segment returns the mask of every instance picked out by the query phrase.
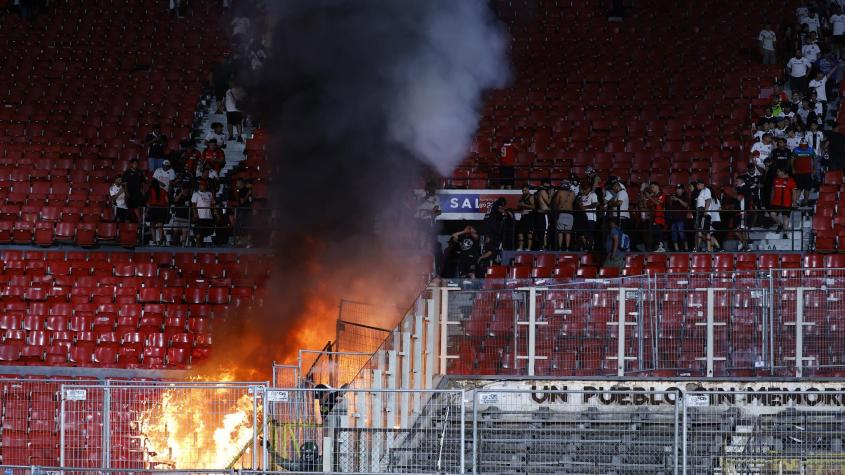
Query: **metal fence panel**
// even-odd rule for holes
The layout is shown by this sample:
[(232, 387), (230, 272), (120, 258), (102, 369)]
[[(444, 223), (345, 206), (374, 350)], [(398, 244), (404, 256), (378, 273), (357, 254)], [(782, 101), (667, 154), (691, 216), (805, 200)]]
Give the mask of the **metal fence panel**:
[[(267, 428), (267, 467), (276, 470), (308, 470), (350, 473), (463, 473), (464, 462), (465, 408), (462, 391), (448, 390), (404, 390), (311, 389), (269, 390), (266, 400)], [(316, 444), (319, 455), (316, 460), (303, 456), (306, 442)]]
[(678, 473), (680, 445), (679, 408), (677, 392), (642, 391), (503, 390), (485, 389), (474, 392), (472, 461), (475, 473), (504, 473), (518, 468), (523, 473)]
[(758, 391), (738, 391), (730, 393), (707, 391), (688, 392), (685, 396), (683, 424), (685, 473), (791, 473), (812, 474), (843, 473), (845, 469), (845, 453), (842, 448), (845, 437), (845, 412), (841, 407), (845, 400), (845, 393), (836, 391), (814, 392), (770, 390), (762, 389)]
[(60, 425), (60, 464), (67, 467), (149, 469), (216, 469), (257, 467), (262, 455), (257, 442), (260, 428), (263, 386), (246, 383), (155, 383), (110, 384), (102, 385), (64, 385), (61, 390)]
[(273, 374), (272, 387), (278, 387), (282, 388), (295, 387), (299, 386), (300, 382), (300, 374), (298, 365), (288, 365), (273, 363)]

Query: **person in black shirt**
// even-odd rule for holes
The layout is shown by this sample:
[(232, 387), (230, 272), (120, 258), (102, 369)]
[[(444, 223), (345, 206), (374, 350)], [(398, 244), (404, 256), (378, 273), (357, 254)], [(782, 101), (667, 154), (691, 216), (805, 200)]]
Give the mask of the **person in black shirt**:
[(775, 146), (766, 161), (766, 172), (763, 179), (762, 187), (762, 196), (770, 196), (773, 182), (777, 175), (777, 169), (788, 169), (790, 164), (791, 154), (790, 150), (786, 147), (786, 139), (781, 138), (776, 140)]
[(667, 220), (670, 225), (672, 246), (674, 251), (687, 251), (687, 241), (685, 225), (687, 215), (690, 209), (690, 204), (689, 199), (686, 195), (683, 184), (678, 184), (675, 189), (675, 193), (668, 197), (666, 203), (666, 216)]
[(191, 205), (191, 199), (193, 192), (193, 180), (190, 174), (181, 174), (174, 182), (171, 189), (172, 196), (170, 200), (172, 208), (172, 231), (171, 242), (175, 245), (186, 245), (188, 240), (190, 227), (189, 212)]
[(127, 205), (129, 209), (133, 209), (144, 206), (145, 202), (143, 188), (147, 180), (145, 173), (138, 168), (138, 160), (134, 158), (130, 160), (129, 168), (123, 173), (123, 182), (125, 183), (127, 192)]
[(165, 150), (167, 145), (167, 138), (161, 131), (159, 125), (154, 125), (152, 130), (145, 138), (145, 142), (148, 147), (148, 168), (151, 170), (156, 170), (166, 158)]
[(236, 182), (235, 186), (231, 191), (230, 203), (234, 206), (234, 215), (230, 214), (230, 217), (235, 236), (235, 244), (237, 247), (244, 246), (249, 246), (250, 236), (248, 231), (249, 221), (253, 200), (252, 189), (252, 185), (239, 178)]
[(480, 239), (476, 230), (471, 226), (466, 226), (463, 230), (452, 234), (450, 241), (450, 247), (456, 260), (458, 277), (475, 277), (478, 264), (478, 260), (481, 254), (480, 243)]

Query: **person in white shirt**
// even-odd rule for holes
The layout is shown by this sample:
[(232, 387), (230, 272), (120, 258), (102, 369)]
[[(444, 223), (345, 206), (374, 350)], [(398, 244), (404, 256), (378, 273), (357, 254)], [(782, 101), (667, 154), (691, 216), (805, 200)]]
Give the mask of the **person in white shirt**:
[(219, 122), (213, 122), (211, 125), (211, 129), (206, 135), (204, 139), (205, 144), (208, 145), (210, 140), (214, 139), (220, 148), (225, 148), (226, 144), (226, 138), (223, 129), (223, 124)]
[(610, 185), (614, 195), (613, 199), (607, 202), (610, 218), (615, 218), (619, 219), (620, 226), (625, 234), (631, 235), (631, 219), (629, 209), (630, 201), (628, 193), (625, 186), (618, 180)]
[(812, 66), (811, 62), (804, 58), (802, 52), (799, 48), (795, 53), (795, 56), (788, 61), (787, 68), (790, 78), (790, 87), (793, 93), (796, 92), (804, 93), (807, 87), (808, 81), (808, 75), (809, 71)]
[(762, 58), (763, 65), (776, 64), (776, 36), (775, 32), (771, 30), (770, 25), (767, 24), (759, 34), (758, 39), (760, 46)]
[(709, 238), (711, 231), (711, 225), (712, 215), (707, 211), (710, 211), (713, 198), (710, 189), (705, 186), (703, 180), (699, 179), (696, 182), (696, 188), (698, 192), (696, 199), (696, 219), (697, 229), (695, 251), (699, 250), (701, 242), (709, 242)]
[(824, 131), (819, 130), (819, 125), (815, 122), (811, 122), (809, 125), (809, 130), (805, 133), (803, 137), (807, 142), (807, 144), (815, 150), (820, 150), (825, 139)]
[(588, 250), (593, 249), (593, 240), (595, 233), (597, 218), (596, 208), (598, 207), (598, 199), (596, 194), (588, 182), (583, 182), (580, 187), (579, 193), (575, 199), (577, 208), (584, 212), (586, 218), (583, 222), (584, 228), (581, 234), (581, 238), (583, 249)]
[(720, 251), (720, 245), (716, 237), (715, 232), (722, 231), (721, 226), (721, 220), (720, 216), (721, 206), (719, 199), (716, 197), (712, 197), (709, 209), (709, 214), (711, 222), (711, 231), (708, 236), (707, 247), (707, 252)]
[(109, 197), (115, 209), (115, 221), (119, 223), (130, 221), (130, 216), (126, 200), (127, 192), (122, 177), (118, 175), (109, 189)]
[(200, 180), (198, 189), (193, 194), (191, 199), (194, 221), (196, 226), (194, 231), (197, 239), (197, 246), (202, 247), (206, 238), (213, 233), (214, 219), (214, 209), (215, 203), (213, 194), (208, 189), (208, 184), (204, 180)]
[(786, 139), (787, 143), (787, 147), (789, 150), (793, 150), (799, 146), (801, 141), (804, 137), (805, 133), (803, 128), (797, 127), (793, 127), (788, 131)]
[(169, 193), (170, 189), (171, 182), (176, 178), (175, 170), (171, 169), (171, 165), (169, 160), (164, 160), (162, 163), (162, 167), (156, 169), (153, 174), (153, 178), (159, 182), (162, 186), (165, 191)]
[(226, 111), (226, 115), (228, 132), (228, 140), (233, 140), (233, 129), (237, 130), (237, 142), (243, 142), (242, 134), (243, 130), (243, 114), (238, 106), (238, 102), (243, 95), (240, 89), (238, 89), (233, 86), (226, 91), (224, 98), (224, 106)]
[[(828, 101), (826, 89), (828, 79), (837, 71), (838, 66), (833, 68), (825, 76), (821, 71), (817, 71), (816, 77), (809, 82), (809, 87), (816, 95), (816, 101), (822, 105), (822, 111), (820, 117), (824, 119), (827, 109), (827, 101)], [(842, 18), (845, 18), (844, 14)]]
[(829, 20), (831, 31), (831, 50), (839, 56), (840, 56), (845, 45), (845, 16), (842, 9), (838, 4), (833, 9), (833, 13), (830, 17)]
[(819, 29), (821, 25), (821, 21), (819, 16), (816, 12), (814, 8), (808, 8), (807, 13), (799, 18), (799, 24), (806, 24), (808, 32), (813, 32), (818, 33)]
[(812, 63), (816, 62), (821, 51), (821, 50), (817, 43), (816, 33), (810, 33), (804, 44), (802, 48), (802, 54), (806, 59)]
[(772, 141), (773, 137), (771, 133), (765, 133), (762, 137), (761, 141), (752, 145), (751, 151), (754, 163), (758, 168), (765, 169), (764, 163), (769, 157), (773, 148)]

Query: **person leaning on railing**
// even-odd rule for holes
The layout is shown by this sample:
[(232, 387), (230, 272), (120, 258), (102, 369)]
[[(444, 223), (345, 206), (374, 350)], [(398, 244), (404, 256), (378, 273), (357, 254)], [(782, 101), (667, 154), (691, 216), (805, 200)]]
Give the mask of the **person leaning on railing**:
[(204, 180), (200, 179), (198, 182), (198, 188), (193, 194), (191, 198), (192, 210), (192, 216), (194, 219), (194, 233), (196, 237), (196, 245), (201, 248), (205, 243), (205, 238), (212, 234), (214, 225), (214, 216), (216, 212), (215, 201), (213, 193), (208, 188), (208, 183)]

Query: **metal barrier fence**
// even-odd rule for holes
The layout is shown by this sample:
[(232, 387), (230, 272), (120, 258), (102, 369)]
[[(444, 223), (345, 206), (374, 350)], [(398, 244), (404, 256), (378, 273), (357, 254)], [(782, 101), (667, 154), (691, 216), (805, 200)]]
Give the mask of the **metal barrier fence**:
[[(366, 390), (330, 389), (291, 389), (269, 389), (266, 399), (266, 448), (264, 466), (273, 469), (285, 469), (295, 471), (321, 471), (349, 473), (463, 473), (465, 466), (465, 418), (467, 411), (463, 390), (430, 390), (418, 391), (371, 389)], [(307, 451), (307, 443), (315, 444), (316, 452)]]
[[(537, 390), (480, 389), (474, 392), (472, 426), (472, 456), (474, 473), (504, 473), (518, 468), (528, 473), (678, 473), (680, 448), (680, 406), (676, 392), (656, 391), (633, 393), (629, 391)], [(646, 405), (649, 401), (656, 401), (660, 408)], [(611, 407), (610, 402), (619, 402)]]
[(260, 467), (261, 451), (257, 442), (261, 426), (264, 385), (255, 383), (107, 383), (103, 384), (75, 384), (62, 386), (59, 416), (59, 466), (89, 468), (171, 469), (215, 469), (235, 467)]
[(299, 365), (278, 364), (274, 362), (272, 368), (273, 373), (271, 386), (275, 388), (277, 387), (284, 388), (299, 387), (301, 380), (301, 374)]
[(709, 391), (686, 392), (683, 407), (683, 473), (782, 473), (821, 474), (845, 472), (845, 451), (842, 444), (845, 439), (845, 412), (842, 408), (845, 393), (826, 389), (822, 392), (768, 390), (764, 391), (740, 391), (729, 393)]
[[(845, 341), (837, 336), (843, 325), (837, 316), (845, 314), (845, 269), (797, 268), (760, 271), (718, 271), (675, 273), (591, 280), (575, 284), (551, 280), (507, 281), (459, 281), (457, 286), (436, 289), (441, 304), (439, 312), (441, 335), (447, 339), (440, 356), (447, 374), (486, 374), (538, 376), (606, 376), (647, 375), (708, 377), (801, 376), (834, 376), (845, 373)], [(400, 334), (413, 330), (398, 328)]]

